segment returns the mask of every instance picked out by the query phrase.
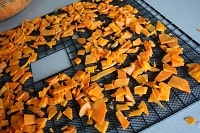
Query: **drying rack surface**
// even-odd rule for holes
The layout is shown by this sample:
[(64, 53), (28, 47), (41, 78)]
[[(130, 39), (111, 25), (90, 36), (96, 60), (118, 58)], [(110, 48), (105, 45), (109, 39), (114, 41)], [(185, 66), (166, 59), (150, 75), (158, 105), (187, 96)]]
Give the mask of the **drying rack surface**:
[[(131, 123), (129, 127), (126, 130), (126, 132), (139, 132), (159, 122), (168, 117), (181, 110), (200, 99), (200, 87), (198, 83), (188, 75), (186, 67), (178, 68), (178, 76), (179, 76), (189, 81), (190, 85), (192, 91), (191, 94), (187, 94), (174, 89), (171, 90), (170, 101), (161, 103), (166, 107), (164, 109), (155, 104), (146, 102), (149, 109), (149, 116), (143, 115), (138, 117), (134, 117), (129, 119)], [(184, 50), (182, 57), (184, 58), (186, 64), (194, 62), (200, 63), (200, 57), (199, 59), (200, 51), (200, 45), (187, 35), (175, 25), (157, 11), (143, 0), (124, 0), (123, 2), (115, 1), (114, 0), (114, 4), (121, 6), (129, 4), (138, 9), (139, 11), (138, 15), (142, 16), (149, 19), (155, 25), (158, 19), (167, 26), (167, 33), (179, 38), (179, 44)], [(63, 38), (51, 49), (46, 46), (39, 47), (38, 51), (38, 60), (43, 58), (49, 55), (59, 51), (65, 49), (70, 59), (72, 66), (62, 71), (69, 75), (73, 75), (76, 71), (85, 68), (84, 64), (76, 65), (73, 63), (73, 59), (77, 56), (76, 54), (78, 50), (81, 46), (76, 40), (71, 37)], [(58, 120), (53, 119), (47, 122), (47, 126), (44, 130), (45, 132), (49, 132), (49, 127), (53, 128), (55, 132), (61, 132), (61, 128), (66, 125), (72, 125), (76, 126), (78, 132), (97, 132), (95, 128), (86, 124), (87, 118), (78, 116), (79, 105), (78, 105), (75, 100), (68, 103), (68, 106), (72, 107), (74, 119), (70, 121), (63, 116)], [(107, 132), (124, 132), (121, 127), (115, 115), (115, 111), (108, 108), (108, 112), (106, 118), (110, 123)], [(42, 89), (45, 85), (45, 79), (34, 83), (33, 79), (29, 79), (23, 86), (24, 90), (34, 89), (35, 90), (31, 93), (31, 97), (37, 95), (37, 92)], [(153, 48), (154, 54), (151, 61), (156, 63), (161, 66), (162, 65), (160, 61), (163, 53), (159, 47)], [(10, 81), (10, 77), (6, 73), (0, 80), (1, 87), (5, 82)], [(91, 31), (87, 31), (83, 33), (76, 32), (75, 34), (80, 37), (89, 37)], [(112, 79), (115, 75), (111, 74), (98, 81), (102, 83), (107, 83), (108, 79)], [(141, 100), (147, 101), (146, 97), (139, 98), (138, 96), (134, 96), (137, 102)], [(132, 81), (129, 86), (134, 87), (137, 83)], [(57, 106), (58, 110), (63, 110), (62, 106)], [(156, 42), (157, 38), (153, 37), (149, 37)], [(105, 92), (105, 95), (109, 97), (110, 93)], [(100, 18), (101, 20), (105, 19), (105, 17)]]

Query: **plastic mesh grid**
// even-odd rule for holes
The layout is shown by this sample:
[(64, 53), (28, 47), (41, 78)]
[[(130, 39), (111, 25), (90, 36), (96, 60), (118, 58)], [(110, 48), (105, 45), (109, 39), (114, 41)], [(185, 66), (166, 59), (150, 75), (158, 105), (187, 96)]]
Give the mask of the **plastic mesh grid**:
[[(190, 77), (188, 75), (185, 66), (178, 69), (180, 76), (188, 80), (192, 89), (192, 93), (188, 94), (172, 89), (169, 102), (161, 102), (167, 109), (163, 109), (156, 105), (151, 103), (147, 103), (149, 108), (149, 116), (142, 115), (142, 116), (129, 119), (131, 123), (129, 127), (126, 130), (126, 132), (138, 132), (143, 130), (160, 121), (193, 103), (199, 100), (200, 98), (199, 84)], [(114, 4), (121, 6), (126, 4), (130, 4), (134, 7), (136, 7), (139, 11), (138, 15), (142, 16), (147, 18), (154, 24), (159, 20), (164, 23), (167, 27), (167, 33), (179, 37), (179, 43), (184, 50), (183, 57), (186, 63), (196, 62), (200, 63), (199, 56), (200, 53), (199, 44), (193, 40), (175, 25), (153, 8), (142, 0), (125, 0), (122, 2), (115, 1)], [(62, 71), (69, 75), (73, 75), (76, 71), (84, 68), (84, 64), (76, 66), (73, 62), (73, 60), (76, 56), (77, 51), (81, 46), (74, 40), (70, 37), (66, 37), (68, 38), (63, 38), (58, 42), (56, 46), (50, 49), (46, 46), (39, 47), (38, 51), (38, 60), (56, 52), (60, 50), (65, 49), (70, 59), (72, 65), (73, 66)], [(73, 109), (73, 121), (69, 121), (64, 115), (59, 120), (53, 119), (47, 122), (47, 126), (44, 130), (45, 132), (49, 132), (49, 128), (53, 128), (55, 132), (61, 132), (61, 127), (68, 125), (72, 125), (76, 126), (78, 132), (97, 132), (93, 126), (89, 126), (86, 124), (87, 118), (85, 117), (79, 117), (78, 114), (79, 107), (76, 101), (72, 101), (67, 104)], [(107, 131), (110, 132), (124, 132), (121, 127), (115, 115), (115, 110), (111, 110), (108, 108), (109, 110), (106, 117), (110, 123), (109, 127)], [(31, 77), (23, 86), (26, 91), (30, 88), (34, 89), (34, 92), (30, 94), (35, 97), (38, 91), (42, 89), (45, 84), (44, 80), (39, 81), (34, 83)], [(163, 54), (159, 48), (154, 48), (153, 50), (154, 54), (151, 60), (153, 62), (155, 61), (158, 65)], [(0, 85), (10, 80), (10, 78), (7, 74), (3, 74), (5, 75), (0, 79)], [(74, 33), (80, 37), (89, 37), (91, 31), (87, 31), (83, 33)], [(109, 80), (106, 79), (111, 79), (115, 76), (112, 74), (103, 78), (99, 82), (105, 83)], [(65, 109), (61, 106), (57, 106), (58, 110), (62, 111)], [(109, 97), (112, 93), (106, 92), (105, 96)], [(142, 99), (136, 96), (135, 96), (136, 102)], [(130, 87), (137, 84), (131, 81)], [(157, 38), (150, 37), (150, 39), (155, 40)], [(147, 100), (145, 96), (142, 100)], [(105, 19), (103, 16), (99, 19)]]

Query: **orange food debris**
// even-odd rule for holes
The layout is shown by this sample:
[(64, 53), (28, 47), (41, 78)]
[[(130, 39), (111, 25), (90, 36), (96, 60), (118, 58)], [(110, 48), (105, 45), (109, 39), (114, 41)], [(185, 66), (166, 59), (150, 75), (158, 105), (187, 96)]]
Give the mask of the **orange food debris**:
[(83, 45), (86, 43), (86, 38), (77, 38), (77, 42)]
[(191, 63), (186, 65), (188, 68), (188, 74), (193, 78), (199, 83), (200, 83), (200, 64), (196, 63)]
[(81, 62), (81, 59), (77, 57), (77, 58), (74, 59), (74, 61), (78, 66)]
[(187, 124), (192, 125), (196, 122), (196, 119), (193, 117), (185, 117), (184, 119)]

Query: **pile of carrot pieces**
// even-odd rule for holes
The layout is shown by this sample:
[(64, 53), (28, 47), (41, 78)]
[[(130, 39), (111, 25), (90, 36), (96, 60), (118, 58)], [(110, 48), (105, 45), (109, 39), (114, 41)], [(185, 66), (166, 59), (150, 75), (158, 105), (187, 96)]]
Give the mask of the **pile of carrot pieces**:
[[(58, 120), (63, 116), (69, 120), (73, 120), (73, 108), (67, 105), (68, 101), (75, 100), (80, 105), (79, 116), (88, 118), (87, 125), (93, 125), (100, 132), (106, 132), (109, 126), (109, 120), (106, 120), (106, 115), (108, 111), (107, 106), (110, 99), (103, 94), (109, 91), (114, 93), (110, 96), (117, 102), (109, 108), (116, 110), (116, 116), (124, 131), (129, 126), (131, 117), (138, 116), (144, 114), (149, 115), (148, 107), (146, 102), (142, 100), (136, 109), (131, 108), (137, 105), (133, 95), (143, 96), (147, 95), (147, 91), (150, 90), (150, 94), (148, 98), (148, 102), (152, 102), (162, 106), (161, 101), (169, 101), (170, 97), (170, 91), (172, 87), (188, 93), (191, 92), (188, 81), (178, 76), (177, 68), (184, 65), (184, 60), (181, 56), (183, 50), (178, 43), (178, 38), (169, 35), (165, 33), (166, 29), (165, 25), (159, 21), (154, 25), (146, 18), (141, 16), (137, 16), (138, 10), (130, 5), (126, 5), (122, 7), (111, 4), (112, 0), (93, 0), (93, 2), (76, 2), (60, 9), (61, 13), (57, 15), (45, 15), (43, 18), (39, 17), (32, 20), (26, 20), (17, 28), (0, 33), (0, 76), (3, 77), (3, 73), (10, 74), (11, 80), (3, 85), (0, 90), (0, 132), (17, 132), (15, 133), (30, 132), (42, 133), (48, 120), (54, 119)], [(46, 45), (50, 48), (54, 47), (61, 38), (68, 37), (73, 37), (75, 32), (84, 32), (88, 30), (92, 31), (91, 37), (85, 38), (78, 37), (77, 42), (82, 46), (77, 53), (77, 57), (73, 60), (77, 65), (84, 63), (86, 69), (78, 71), (71, 77), (65, 73), (61, 73), (46, 80), (47, 86), (38, 92), (37, 96), (31, 97), (28, 92), (23, 90), (23, 84), (33, 76), (30, 70), (30, 63), (37, 61), (37, 50), (41, 45)], [(163, 65), (161, 69), (156, 67), (156, 64), (150, 64), (151, 57), (153, 56), (153, 47), (160, 47), (165, 53), (161, 60)], [(196, 63), (187, 64), (189, 74), (200, 83), (200, 74), (199, 76), (200, 65)], [(98, 80), (112, 73), (116, 73), (116, 77), (108, 83), (101, 85)], [(60, 130), (66, 133), (76, 132), (76, 127), (72, 125), (67, 125)], [(105, 15), (111, 22), (106, 26), (104, 21), (98, 20), (98, 14)], [(158, 42), (154, 42), (150, 39), (144, 40), (139, 36), (149, 37), (152, 36), (158, 36)], [(135, 55), (136, 58), (132, 59), (128, 66), (123, 65), (127, 60), (129, 55)], [(128, 87), (130, 80), (136, 80), (138, 85), (133, 88)], [(157, 76), (150, 82), (148, 72), (157, 73)], [(131, 111), (127, 117), (122, 111)], [(63, 106), (64, 110), (58, 110), (57, 105)], [(24, 113), (25, 109), (33, 113)], [(52, 37), (47, 41), (45, 37)], [(34, 36), (33, 33), (39, 33)], [(50, 131), (54, 132), (51, 127)], [(136, 37), (136, 39), (131, 38)]]

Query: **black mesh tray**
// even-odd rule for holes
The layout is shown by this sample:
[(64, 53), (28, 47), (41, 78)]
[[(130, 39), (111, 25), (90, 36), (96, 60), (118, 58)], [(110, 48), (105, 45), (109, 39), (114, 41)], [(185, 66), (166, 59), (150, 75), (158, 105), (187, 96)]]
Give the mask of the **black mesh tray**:
[[(147, 103), (149, 110), (149, 116), (143, 115), (139, 117), (134, 117), (129, 119), (131, 123), (129, 127), (126, 130), (126, 132), (139, 132), (155, 124), (179, 111), (184, 108), (200, 99), (200, 88), (198, 83), (190, 77), (188, 76), (186, 67), (182, 67), (178, 69), (179, 72), (179, 76), (188, 80), (190, 84), (192, 92), (188, 94), (172, 89), (169, 102), (161, 102), (166, 108), (165, 110), (157, 105), (151, 103)], [(125, 0), (122, 2), (118, 2), (117, 0), (113, 3), (120, 6), (127, 4), (131, 4), (134, 8), (135, 6), (139, 11), (138, 15), (142, 16), (147, 18), (154, 24), (159, 20), (167, 26), (167, 33), (179, 38), (179, 43), (182, 48), (184, 48), (184, 52), (182, 56), (186, 63), (190, 63), (195, 62), (200, 63), (199, 54), (200, 56), (200, 44), (193, 40), (175, 25), (144, 1), (142, 0)], [(56, 46), (51, 49), (45, 46), (40, 47), (38, 50), (38, 60), (56, 52), (65, 49), (71, 61), (72, 67), (66, 69), (62, 71), (72, 76), (76, 71), (84, 68), (84, 64), (78, 65), (78, 66), (73, 63), (73, 60), (76, 56), (77, 51), (81, 46), (77, 42), (70, 37), (66, 37), (68, 38), (63, 38), (58, 42)], [(61, 127), (68, 125), (72, 125), (76, 126), (78, 132), (98, 132), (93, 126), (89, 126), (86, 124), (87, 118), (85, 117), (79, 118), (78, 113), (79, 107), (76, 101), (72, 101), (67, 104), (73, 109), (74, 120), (70, 121), (63, 116), (58, 121), (54, 119), (47, 122), (46, 128), (44, 129), (45, 133), (48, 132), (50, 127), (54, 129), (55, 132), (61, 132)], [(110, 132), (124, 132), (121, 127), (115, 115), (115, 111), (108, 108), (108, 112), (106, 118), (110, 123), (109, 127), (107, 131)], [(33, 82), (33, 79), (29, 79), (23, 86), (25, 90), (34, 89), (34, 92), (30, 95), (35, 96), (38, 91), (42, 89), (45, 84), (44, 80)], [(161, 52), (160, 48), (153, 48), (154, 55), (151, 60), (159, 63), (161, 59), (159, 58), (163, 56), (163, 52)], [(5, 74), (0, 80), (0, 86), (11, 79)], [(87, 31), (83, 33), (74, 33), (80, 37), (89, 37), (90, 33), (91, 32)], [(112, 78), (113, 76), (112, 74), (103, 78), (99, 82), (105, 83), (108, 78)], [(136, 83), (132, 82), (134, 83), (130, 83), (130, 87), (135, 85)], [(62, 107), (58, 106), (58, 110), (62, 110)], [(150, 39), (154, 40), (157, 38), (150, 37)], [(136, 101), (139, 99), (136, 95), (135, 97)], [(147, 100), (145, 97), (141, 100)], [(104, 95), (109, 96), (109, 93)]]

